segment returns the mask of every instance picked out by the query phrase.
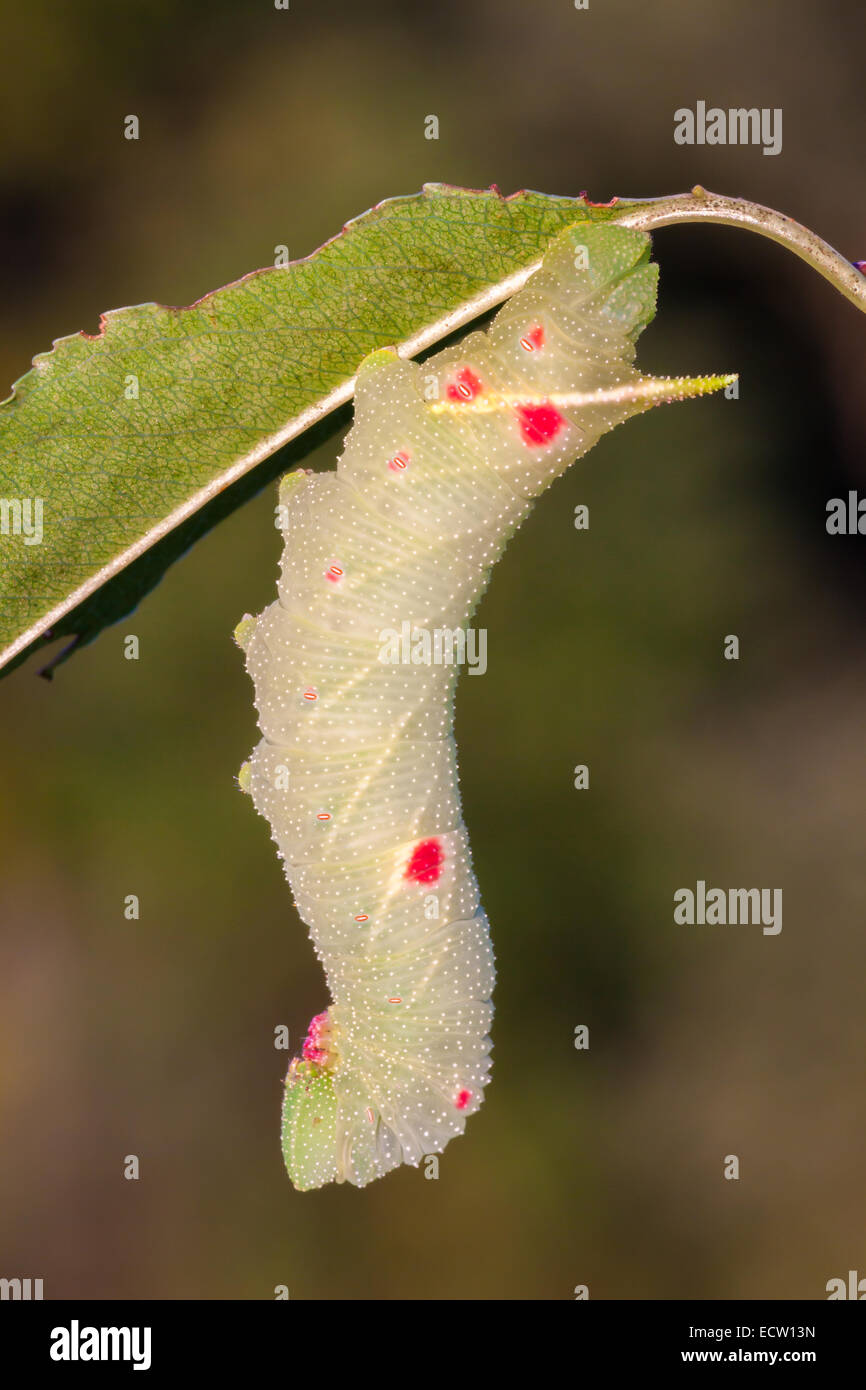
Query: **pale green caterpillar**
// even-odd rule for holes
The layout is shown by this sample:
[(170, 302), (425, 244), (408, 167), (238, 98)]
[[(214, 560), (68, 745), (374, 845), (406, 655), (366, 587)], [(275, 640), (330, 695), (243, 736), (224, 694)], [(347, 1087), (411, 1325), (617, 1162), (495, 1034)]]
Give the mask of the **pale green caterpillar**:
[(289, 1175), (299, 1190), (345, 1180), (360, 1185), (444, 1147), (480, 1106), (489, 1071), (493, 955), (462, 821), (452, 723), (456, 665), (427, 658), (390, 659), (385, 633), (463, 631), (496, 559), (543, 489), (612, 427), (655, 404), (714, 391), (733, 377), (647, 379), (633, 368), (635, 338), (654, 315), (657, 279), (647, 234), (610, 225), (582, 223), (556, 237), (538, 273), (501, 309), (486, 332), (476, 332), (419, 366), (386, 349), (366, 358), (358, 369), (354, 421), (335, 474), (290, 474), (282, 486), (285, 546), (278, 599), (258, 619), (244, 618), (237, 631), (255, 687), (262, 739), (239, 779), (269, 821), (297, 904), (326, 972), (333, 1003), (315, 1019), (286, 1080), (282, 1146)]

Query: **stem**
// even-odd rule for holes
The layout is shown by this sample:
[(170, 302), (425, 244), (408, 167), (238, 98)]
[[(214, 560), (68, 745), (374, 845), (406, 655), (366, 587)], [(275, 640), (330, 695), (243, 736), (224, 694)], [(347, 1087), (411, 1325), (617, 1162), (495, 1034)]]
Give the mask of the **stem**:
[(812, 267), (861, 310), (866, 312), (866, 276), (822, 239), (787, 216), (755, 203), (712, 193), (697, 185), (690, 192), (650, 201), (631, 202), (623, 200), (616, 206), (612, 219), (620, 225), (646, 231), (683, 221), (690, 222), (702, 220), (739, 227), (758, 233), (785, 246)]

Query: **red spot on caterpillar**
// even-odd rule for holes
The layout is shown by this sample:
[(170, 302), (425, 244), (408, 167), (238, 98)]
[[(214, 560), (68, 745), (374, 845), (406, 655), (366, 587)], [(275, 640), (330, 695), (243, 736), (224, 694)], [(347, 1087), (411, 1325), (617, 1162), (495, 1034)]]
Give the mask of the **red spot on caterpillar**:
[(328, 580), (334, 583), (338, 582), (343, 576), (344, 572), (342, 568), (335, 564), (330, 567), (325, 576)]
[(373, 1124), (375, 1117), (372, 1108), (368, 1107), (367, 1106), (366, 1113), (369, 1122)]
[(397, 996), (393, 996), (388, 999), (389, 1004), (402, 1004), (402, 997)]
[(449, 399), (469, 401), (479, 395), (483, 389), (482, 383), (470, 367), (463, 367), (457, 372), (456, 383), (449, 384), (446, 393)]
[(368, 914), (363, 913), (355, 916), (354, 920), (358, 923), (364, 923), (370, 919)]
[(471, 1092), (467, 1090), (461, 1090), (458, 1095), (454, 1103), (456, 1108), (459, 1110), (464, 1110), (467, 1106), (472, 1096)]
[(420, 842), (413, 851), (406, 868), (404, 876), (408, 880), (422, 884), (432, 883), (438, 880), (445, 855), (439, 840), (434, 838)]
[(330, 813), (325, 812), (317, 813), (317, 820), (322, 821), (327, 821), (331, 819)]
[(407, 467), (410, 461), (410, 455), (404, 450), (400, 450), (393, 458), (389, 460), (388, 467), (393, 471), (397, 472), (404, 471)]
[(316, 691), (312, 689), (307, 689), (304, 693), (303, 698), (308, 701), (314, 701), (319, 697)]
[(553, 440), (565, 425), (565, 419), (556, 408), (548, 403), (535, 406), (519, 406), (517, 410), (522, 436), (526, 444), (533, 447), (546, 444)]
[(544, 346), (545, 338), (544, 328), (540, 325), (536, 325), (527, 332), (520, 340), (520, 345), (525, 351), (529, 352), (540, 349)]
[(307, 1034), (302, 1047), (302, 1055), (305, 1060), (319, 1065), (325, 1065), (329, 1060), (328, 1042), (330, 1037), (329, 1020), (327, 1011), (314, 1017), (308, 1026)]

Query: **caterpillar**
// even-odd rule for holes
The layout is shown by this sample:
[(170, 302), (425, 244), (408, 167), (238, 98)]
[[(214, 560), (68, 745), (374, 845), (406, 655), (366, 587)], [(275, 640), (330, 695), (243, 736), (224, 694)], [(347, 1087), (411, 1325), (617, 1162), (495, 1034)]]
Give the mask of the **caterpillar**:
[(299, 1191), (345, 1180), (359, 1186), (445, 1147), (480, 1107), (489, 1078), (494, 960), (461, 812), (452, 721), (457, 665), (429, 658), (389, 659), (385, 633), (463, 631), (487, 582), (492, 565), (541, 492), (608, 430), (652, 405), (718, 390), (734, 377), (651, 378), (633, 367), (636, 337), (655, 314), (657, 275), (646, 232), (582, 222), (558, 235), (529, 282), (502, 307), (490, 324), (418, 365), (385, 348), (366, 357), (357, 372), (354, 417), (335, 473), (292, 472), (280, 484), (283, 551), (277, 600), (256, 619), (245, 615), (235, 634), (252, 677), (262, 738), (238, 779), (269, 823), (300, 913), (326, 972), (332, 1003), (314, 1018), (286, 1079), (282, 1119), (283, 1152), (289, 1176)]

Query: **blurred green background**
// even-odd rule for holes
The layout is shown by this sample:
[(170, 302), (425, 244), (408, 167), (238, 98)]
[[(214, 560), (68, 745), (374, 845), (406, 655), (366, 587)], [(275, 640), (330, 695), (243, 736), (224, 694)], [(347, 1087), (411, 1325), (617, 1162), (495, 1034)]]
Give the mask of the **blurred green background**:
[[(326, 1000), (320, 973), (267, 832), (232, 778), (257, 738), (251, 690), (230, 630), (273, 599), (278, 553), (271, 486), (181, 561), (139, 610), (44, 682), (32, 662), (1, 682), (0, 1275), (43, 1277), (46, 1298), (269, 1298), (284, 1283), (293, 1298), (569, 1299), (580, 1282), (597, 1298), (824, 1297), (827, 1279), (866, 1267), (864, 1164), (866, 712), (865, 540), (825, 536), (826, 499), (866, 485), (866, 320), (788, 253), (735, 230), (688, 227), (658, 233), (661, 316), (640, 342), (642, 367), (662, 372), (741, 371), (741, 396), (661, 409), (620, 429), (546, 495), (504, 558), (475, 621), (488, 629), (489, 675), (460, 684), (457, 718), (465, 812), (498, 959), (493, 1080), (482, 1111), (444, 1153), (437, 1182), (408, 1167), (369, 1187), (296, 1195), (283, 1173), (277, 1130), (286, 1054), (273, 1050), (273, 1027), (287, 1023), (294, 1041)], [(852, 4), (592, 0), (586, 12), (563, 0), (337, 4), (326, 0), (188, 3), (33, 2), (2, 7), (0, 385), (5, 389), (56, 336), (96, 328), (101, 309), (152, 299), (180, 305), (271, 260), (278, 243), (300, 258), (377, 200), (433, 182), (637, 198), (705, 186), (771, 204), (811, 226), (853, 259), (866, 256), (866, 182), (862, 173), (864, 11)], [(674, 145), (673, 111), (697, 102), (784, 108), (784, 151)], [(784, 888), (784, 930), (675, 926), (672, 892), (696, 882)], [(726, 633), (741, 636), (740, 662), (721, 659)], [(591, 791), (571, 789), (577, 762), (591, 766)], [(590, 505), (590, 532), (572, 529), (576, 503)], [(125, 114), (141, 117), (140, 142), (123, 140)], [(123, 1180), (124, 1155), (140, 1156), (141, 1180)], [(141, 660), (123, 660), (125, 634), (140, 636)], [(723, 1180), (724, 1155), (739, 1155), (741, 1180)], [(123, 918), (127, 893), (141, 896), (141, 920)], [(572, 1047), (578, 1023), (592, 1030), (588, 1054)], [(439, 115), (440, 140), (424, 139), (425, 115)]]

